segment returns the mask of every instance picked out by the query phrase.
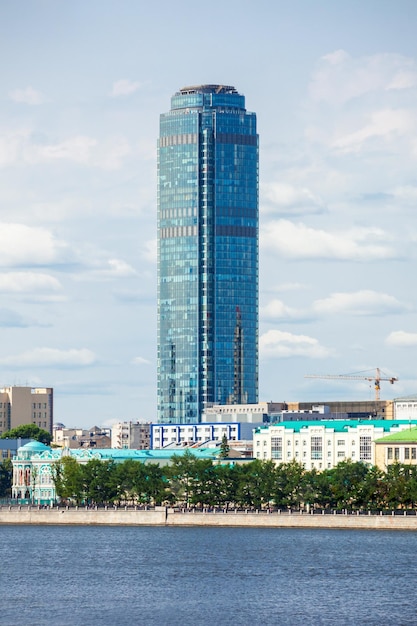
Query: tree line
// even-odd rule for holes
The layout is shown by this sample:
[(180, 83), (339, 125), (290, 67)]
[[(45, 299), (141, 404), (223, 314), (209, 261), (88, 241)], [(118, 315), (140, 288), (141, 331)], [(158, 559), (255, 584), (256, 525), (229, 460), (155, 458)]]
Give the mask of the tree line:
[(332, 468), (320, 472), (305, 469), (295, 461), (278, 465), (270, 461), (256, 460), (242, 464), (214, 463), (210, 460), (199, 460), (188, 450), (183, 456), (174, 455), (170, 464), (164, 467), (129, 460), (119, 463), (94, 459), (85, 464), (79, 464), (73, 457), (65, 457), (54, 465), (53, 474), (57, 495), (61, 500), (78, 504), (166, 504), (205, 507), (238, 507), (259, 509), (270, 507), (298, 509), (307, 506), (326, 509), (373, 510), (388, 508), (414, 508), (417, 504), (417, 466), (397, 464), (389, 466), (386, 472), (360, 462), (345, 461)]

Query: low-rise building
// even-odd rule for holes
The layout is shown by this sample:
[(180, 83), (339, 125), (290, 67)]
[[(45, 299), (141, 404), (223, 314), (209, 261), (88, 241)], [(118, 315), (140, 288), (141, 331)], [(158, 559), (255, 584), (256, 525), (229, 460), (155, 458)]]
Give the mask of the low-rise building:
[(220, 443), (225, 435), (232, 448), (235, 441), (248, 440), (252, 441), (254, 428), (263, 424), (234, 422), (230, 423), (220, 422), (213, 423), (204, 422), (193, 424), (150, 424), (150, 449), (161, 449), (173, 444), (184, 446), (198, 444), (202, 446), (211, 442)]
[(26, 424), (34, 424), (52, 434), (53, 418), (53, 388), (37, 388), (17, 386), (4, 387), (0, 389), (0, 435), (7, 431)]
[[(314, 469), (321, 470), (328, 469), (336, 466), (339, 462), (348, 460), (364, 462), (371, 465), (375, 465), (375, 440), (391, 433), (396, 433), (407, 428), (409, 423), (404, 421), (368, 420), (328, 420), (319, 422), (303, 421), (286, 422), (262, 426), (255, 430), (253, 441), (253, 457), (262, 460), (272, 460), (277, 464), (290, 462), (294, 460), (302, 464), (308, 470)], [(417, 425), (417, 419), (413, 423)]]
[(114, 424), (111, 430), (111, 448), (145, 450), (150, 448), (150, 438), (151, 424), (147, 422), (138, 422), (127, 421)]
[(202, 422), (206, 423), (223, 422), (233, 422), (258, 424), (276, 421), (274, 418), (287, 408), (286, 403), (278, 402), (260, 402), (255, 404), (240, 404), (214, 405), (207, 407), (202, 416)]
[(54, 445), (64, 448), (76, 449), (77, 448), (111, 448), (111, 436), (110, 429), (106, 428), (102, 428), (95, 426), (89, 429), (65, 428), (65, 426), (61, 424), (54, 426), (53, 435), (53, 441)]
[(0, 439), (0, 462), (6, 459), (12, 459), (16, 455), (18, 448), (33, 440), (30, 439), (20, 438), (8, 438), (4, 439)]
[(393, 433), (386, 436), (375, 441), (375, 463), (380, 470), (385, 471), (391, 465), (397, 463), (412, 465), (417, 465), (417, 428), (408, 426), (399, 432)]

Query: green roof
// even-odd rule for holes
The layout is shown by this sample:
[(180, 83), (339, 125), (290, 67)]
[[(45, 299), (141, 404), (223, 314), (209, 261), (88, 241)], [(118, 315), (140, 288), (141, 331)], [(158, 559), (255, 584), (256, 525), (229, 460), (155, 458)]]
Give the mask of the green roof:
[(392, 443), (396, 442), (401, 443), (417, 443), (417, 429), (416, 427), (410, 428), (402, 430), (397, 433), (393, 433), (386, 436), (382, 438), (375, 440), (375, 443), (388, 443), (392, 442)]
[(220, 448), (195, 448), (167, 449), (138, 450), (136, 449), (96, 449), (92, 448), (86, 449), (81, 448), (79, 449), (70, 449), (71, 456), (79, 457), (86, 456), (86, 453), (93, 458), (99, 458), (103, 460), (110, 460), (121, 461), (131, 459), (141, 461), (152, 461), (156, 462), (171, 459), (174, 455), (183, 456), (187, 451), (199, 459), (210, 459), (217, 458), (220, 453)]
[(341, 433), (346, 432), (350, 429), (359, 426), (373, 426), (384, 430), (384, 432), (389, 432), (392, 428), (411, 424), (417, 427), (417, 420), (303, 420), (301, 421), (290, 421), (278, 422), (259, 427), (254, 432), (259, 433), (273, 427), (284, 427), (289, 430), (293, 430), (295, 433), (299, 433), (303, 429), (314, 426), (320, 426)]

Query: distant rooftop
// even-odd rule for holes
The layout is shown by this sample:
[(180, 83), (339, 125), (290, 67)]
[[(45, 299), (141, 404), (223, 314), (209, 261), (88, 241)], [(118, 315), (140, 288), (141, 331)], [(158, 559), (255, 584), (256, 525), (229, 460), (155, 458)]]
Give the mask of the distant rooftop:
[(386, 432), (396, 427), (398, 428), (410, 424), (417, 427), (417, 420), (331, 420), (323, 420), (317, 421), (308, 420), (304, 421), (287, 421), (272, 423), (256, 428), (256, 433), (271, 428), (283, 427), (298, 433), (303, 429), (310, 427), (323, 427), (327, 429), (331, 429), (337, 432), (348, 432), (349, 428), (356, 428), (359, 426), (373, 426), (376, 428), (381, 428)]
[(204, 85), (190, 86), (181, 88), (179, 93), (187, 95), (197, 93), (213, 93), (217, 94), (222, 93), (236, 94), (238, 93), (235, 87), (231, 86), (215, 84), (208, 84)]
[(417, 427), (405, 429), (396, 433), (391, 434), (384, 437), (376, 440), (375, 443), (417, 443)]

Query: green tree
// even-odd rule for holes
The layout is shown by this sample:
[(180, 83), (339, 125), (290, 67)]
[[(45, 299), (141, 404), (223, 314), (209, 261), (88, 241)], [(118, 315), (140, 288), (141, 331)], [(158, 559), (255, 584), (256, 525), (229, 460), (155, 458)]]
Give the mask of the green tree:
[(271, 461), (263, 461), (256, 459), (250, 463), (239, 466), (238, 477), (237, 500), (240, 505), (252, 507), (260, 509), (267, 504), (273, 499), (274, 487), (276, 476), (276, 471), (275, 464)]
[(11, 493), (13, 470), (11, 459), (4, 459), (0, 464), (0, 497), (10, 497)]
[(85, 491), (84, 486), (84, 480), (82, 467), (73, 456), (65, 456), (55, 463), (52, 468), (52, 474), (57, 496), (65, 501), (74, 501), (78, 504), (80, 504), (84, 498)]
[(81, 465), (83, 477), (85, 496), (88, 503), (101, 504), (112, 502), (118, 497), (116, 470), (116, 464), (112, 461), (101, 461), (98, 459), (91, 459), (85, 465)]
[(3, 433), (1, 436), (2, 439), (10, 438), (8, 439), (22, 438), (33, 439), (41, 442), (47, 445), (51, 444), (52, 435), (47, 431), (38, 427), (37, 425), (33, 424), (24, 424), (9, 430)]
[(222, 438), (222, 442), (221, 442), (219, 458), (224, 459), (228, 457), (230, 450), (230, 448), (226, 434), (224, 434)]
[(341, 462), (334, 468), (328, 471), (334, 501), (332, 504), (338, 508), (357, 509), (363, 506), (363, 499), (362, 495), (363, 489), (363, 485), (369, 470), (367, 465), (361, 462), (354, 462), (349, 460)]
[(303, 489), (303, 481), (305, 470), (301, 464), (294, 460), (288, 463), (283, 463), (277, 466), (276, 471), (276, 478), (273, 490), (273, 498), (277, 506), (282, 507), (299, 507), (304, 500)]
[(194, 485), (197, 477), (197, 458), (187, 449), (183, 455), (173, 455), (170, 464), (167, 469), (167, 476), (170, 483), (170, 493), (171, 499), (175, 502), (184, 501), (187, 507), (193, 494)]

